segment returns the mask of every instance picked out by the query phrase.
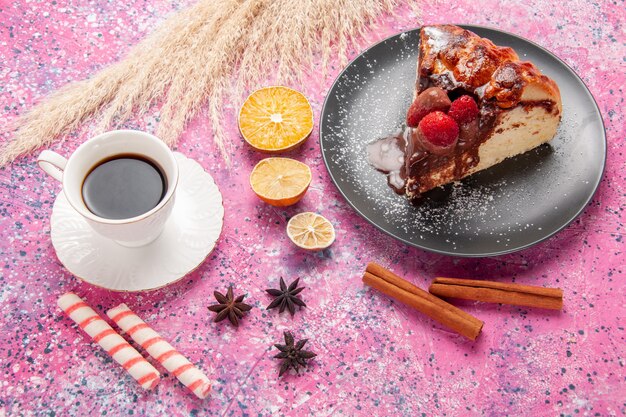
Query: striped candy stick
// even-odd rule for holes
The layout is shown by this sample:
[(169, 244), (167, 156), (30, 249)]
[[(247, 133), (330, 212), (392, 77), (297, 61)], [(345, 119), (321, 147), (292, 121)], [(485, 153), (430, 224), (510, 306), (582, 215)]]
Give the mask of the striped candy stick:
[(68, 292), (60, 297), (57, 303), (60, 308), (75, 322), (117, 362), (145, 389), (152, 389), (159, 383), (160, 379), (159, 372), (135, 349), (108, 324), (86, 303), (74, 293)]
[(208, 377), (175, 349), (147, 324), (133, 312), (129, 309), (127, 305), (123, 303), (112, 309), (108, 310), (107, 315), (126, 333), (137, 343), (145, 349), (151, 357), (155, 358), (162, 366), (178, 378), (180, 382), (193, 392), (196, 396), (202, 399), (206, 398), (211, 390), (211, 383)]

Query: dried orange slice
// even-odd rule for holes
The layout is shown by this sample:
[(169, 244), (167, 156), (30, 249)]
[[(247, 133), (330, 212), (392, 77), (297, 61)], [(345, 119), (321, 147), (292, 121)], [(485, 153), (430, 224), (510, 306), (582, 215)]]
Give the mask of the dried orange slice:
[(335, 233), (333, 225), (324, 217), (318, 214), (310, 212), (304, 212), (296, 215), (289, 220), (287, 227), (287, 233), (292, 242), (301, 248), (311, 250), (320, 250), (328, 247), (335, 241)]
[(250, 175), (250, 183), (253, 190), (261, 200), (275, 206), (288, 206), (297, 203), (305, 194), (310, 184), (312, 177), (310, 168), (305, 164), (294, 159), (278, 157), (272, 157), (261, 160), (253, 169)]
[(266, 152), (275, 153), (292, 149), (306, 140), (312, 131), (313, 127), (313, 112), (310, 104), (302, 93), (283, 86), (274, 86), (260, 89), (252, 93), (245, 101), (239, 113), (238, 121), (240, 131), (245, 141), (257, 150)]

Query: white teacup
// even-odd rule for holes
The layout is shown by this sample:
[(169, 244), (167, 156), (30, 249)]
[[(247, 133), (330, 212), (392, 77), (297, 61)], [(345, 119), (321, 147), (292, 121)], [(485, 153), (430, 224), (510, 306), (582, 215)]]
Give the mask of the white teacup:
[[(133, 247), (146, 245), (156, 239), (161, 233), (173, 207), (178, 180), (178, 167), (174, 154), (163, 142), (153, 135), (144, 132), (132, 130), (118, 130), (101, 134), (85, 142), (67, 159), (52, 151), (44, 150), (39, 156), (37, 161), (41, 169), (54, 178), (62, 183), (63, 192), (71, 206), (79, 213), (96, 232), (125, 246)], [(98, 216), (89, 210), (82, 197), (82, 188), (85, 178), (96, 165), (102, 161), (121, 154), (134, 154), (152, 161), (160, 167), (166, 180), (167, 189), (163, 197), (155, 207), (140, 215), (125, 219), (109, 219)]]

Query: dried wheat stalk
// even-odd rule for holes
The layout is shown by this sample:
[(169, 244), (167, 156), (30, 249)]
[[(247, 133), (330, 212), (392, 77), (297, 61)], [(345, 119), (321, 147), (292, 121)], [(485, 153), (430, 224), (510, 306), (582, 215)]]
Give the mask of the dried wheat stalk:
[(238, 104), (244, 92), (271, 78), (277, 83), (294, 84), (302, 81), (304, 75), (317, 64), (325, 72), (334, 54), (343, 66), (347, 62), (348, 48), (353, 46), (377, 16), (393, 9), (397, 0), (201, 0), (196, 4), (175, 14), (129, 52), (125, 59), (108, 67), (87, 80), (72, 83), (58, 90), (17, 120), (13, 139), (0, 150), (0, 167), (18, 157), (55, 140), (79, 128), (83, 122), (96, 117), (100, 119), (97, 130), (102, 131), (119, 125), (135, 115), (146, 113), (154, 104), (161, 103), (160, 120), (156, 134), (169, 144), (174, 144), (188, 122), (203, 105), (208, 105), (208, 115), (216, 142), (224, 157), (228, 159), (223, 123), (222, 104), (226, 97)]

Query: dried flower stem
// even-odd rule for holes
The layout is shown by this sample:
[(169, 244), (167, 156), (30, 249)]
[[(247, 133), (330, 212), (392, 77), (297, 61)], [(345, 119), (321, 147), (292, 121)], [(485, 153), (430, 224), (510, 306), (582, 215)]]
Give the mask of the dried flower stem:
[(201, 0), (196, 4), (175, 14), (130, 51), (125, 59), (101, 71), (89, 79), (69, 84), (49, 96), (16, 121), (13, 140), (0, 149), (0, 167), (16, 158), (72, 132), (89, 119), (98, 117), (100, 121), (96, 130), (101, 131), (117, 126), (134, 116), (144, 114), (156, 103), (162, 103), (157, 135), (170, 145), (174, 144), (189, 121), (204, 104), (208, 104), (208, 115), (213, 131), (215, 141), (223, 156), (228, 159), (222, 112), (223, 99), (229, 98), (238, 105), (245, 91), (272, 76), (277, 83), (290, 84), (301, 82), (304, 75), (318, 63), (325, 75), (334, 53), (342, 66), (347, 62), (348, 48), (356, 43), (370, 23), (382, 13), (393, 9), (397, 0)]

